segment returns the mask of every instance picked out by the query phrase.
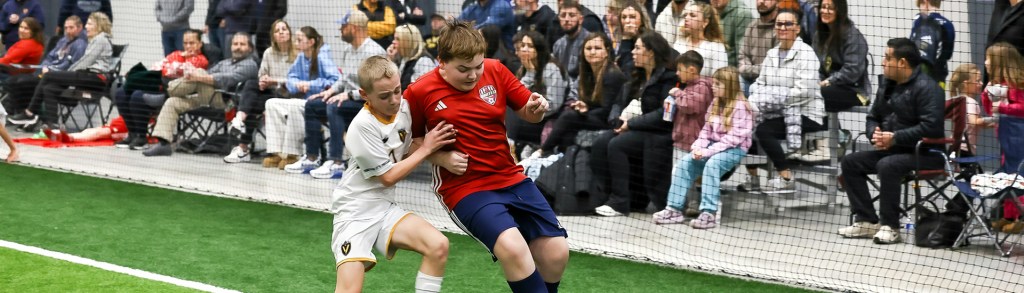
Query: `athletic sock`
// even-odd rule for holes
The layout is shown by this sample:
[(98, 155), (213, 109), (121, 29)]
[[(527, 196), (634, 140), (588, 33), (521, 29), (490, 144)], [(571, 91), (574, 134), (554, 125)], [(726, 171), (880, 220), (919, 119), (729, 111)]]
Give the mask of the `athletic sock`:
[(549, 283), (545, 282), (545, 284), (548, 290), (548, 293), (556, 293), (558, 292), (558, 288), (560, 284), (560, 282)]
[(441, 285), (444, 277), (437, 277), (428, 275), (422, 272), (418, 272), (415, 283), (415, 293), (435, 293), (441, 291)]
[(542, 278), (536, 269), (531, 275), (521, 280), (517, 281), (507, 281), (513, 293), (526, 292), (543, 292), (546, 288), (545, 284)]

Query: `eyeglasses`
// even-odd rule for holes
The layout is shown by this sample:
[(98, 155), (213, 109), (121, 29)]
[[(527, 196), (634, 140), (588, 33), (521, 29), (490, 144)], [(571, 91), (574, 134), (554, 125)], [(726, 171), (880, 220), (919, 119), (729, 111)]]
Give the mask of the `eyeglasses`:
[(788, 22), (776, 22), (775, 25), (776, 28), (790, 28), (795, 26), (798, 24), (795, 22), (790, 21)]

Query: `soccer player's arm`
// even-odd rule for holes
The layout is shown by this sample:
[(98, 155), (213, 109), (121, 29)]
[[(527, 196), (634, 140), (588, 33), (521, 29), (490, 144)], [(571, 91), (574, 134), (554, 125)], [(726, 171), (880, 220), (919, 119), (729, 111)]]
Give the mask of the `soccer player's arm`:
[(359, 168), (358, 169), (362, 176), (367, 179), (376, 177), (386, 188), (392, 186), (409, 174), (418, 162), (412, 162), (412, 160), (406, 160), (398, 161), (393, 151), (389, 150), (386, 145), (382, 142), (383, 138), (378, 130), (368, 123), (360, 123), (356, 122), (351, 127), (346, 138), (350, 145), (359, 147), (350, 147), (352, 158)]
[[(505, 91), (506, 102), (516, 113), (520, 118), (531, 123), (537, 123), (543, 120), (546, 111), (536, 111), (536, 107), (527, 107), (533, 93), (520, 82), (505, 66), (501, 66), (500, 63), (494, 62), (492, 66), (494, 70), (489, 73), (499, 75), (495, 78), (498, 80)], [(542, 96), (540, 103), (548, 103)]]

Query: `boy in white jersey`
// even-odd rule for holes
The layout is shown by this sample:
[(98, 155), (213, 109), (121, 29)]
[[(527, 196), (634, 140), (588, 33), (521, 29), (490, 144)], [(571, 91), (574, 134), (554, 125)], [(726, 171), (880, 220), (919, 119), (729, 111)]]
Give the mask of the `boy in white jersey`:
[(448, 254), (448, 239), (422, 218), (404, 210), (395, 203), (395, 184), (412, 172), (419, 163), (436, 150), (455, 141), (456, 131), (448, 123), (441, 123), (427, 134), (421, 146), (412, 145), (410, 109), (401, 95), (400, 74), (395, 64), (383, 57), (373, 56), (363, 61), (358, 72), (360, 92), (367, 102), (352, 122), (345, 138), (351, 157), (349, 166), (339, 185), (333, 190), (331, 211), (335, 214), (333, 225), (332, 249), (336, 259), (337, 277), (336, 292), (361, 292), (365, 272), (377, 264), (372, 249), (376, 249), (390, 260), (398, 248), (421, 253), (423, 258), (416, 281), (416, 292), (439, 292)]

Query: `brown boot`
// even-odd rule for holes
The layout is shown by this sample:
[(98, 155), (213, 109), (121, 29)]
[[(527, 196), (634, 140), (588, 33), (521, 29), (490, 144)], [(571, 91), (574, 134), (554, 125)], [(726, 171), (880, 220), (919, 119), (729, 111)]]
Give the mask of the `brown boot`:
[(271, 154), (264, 158), (262, 165), (265, 168), (273, 168), (278, 166), (282, 160), (283, 158), (280, 157), (280, 155), (275, 153), (276, 154)]
[(996, 231), (1000, 231), (1006, 226), (1013, 223), (1013, 221), (1008, 219), (1002, 218), (999, 219), (995, 221), (992, 221), (991, 225), (992, 229)]
[(299, 159), (297, 155), (288, 155), (288, 156), (284, 158), (279, 162), (277, 166), (279, 170), (284, 170), (285, 166), (297, 162)]
[(1006, 225), (1002, 227), (1002, 232), (1009, 234), (1018, 234), (1024, 231), (1024, 223), (1023, 223), (1019, 221), (1015, 221), (1011, 223)]

